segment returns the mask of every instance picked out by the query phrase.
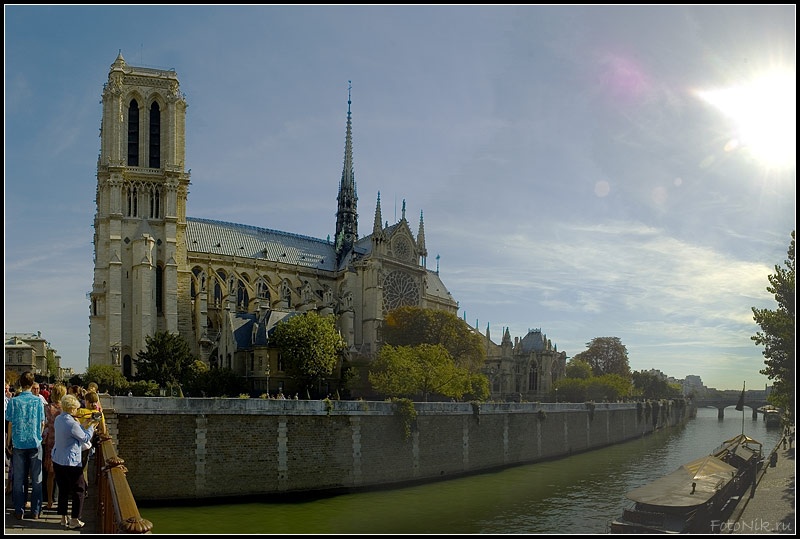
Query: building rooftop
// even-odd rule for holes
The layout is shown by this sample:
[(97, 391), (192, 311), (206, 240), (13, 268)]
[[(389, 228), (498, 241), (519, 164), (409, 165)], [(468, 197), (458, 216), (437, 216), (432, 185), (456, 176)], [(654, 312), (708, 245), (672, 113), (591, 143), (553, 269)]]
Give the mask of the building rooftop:
[(187, 246), (189, 253), (206, 253), (265, 260), (335, 272), (336, 266), (334, 245), (330, 242), (302, 235), (245, 225), (205, 219), (187, 218)]

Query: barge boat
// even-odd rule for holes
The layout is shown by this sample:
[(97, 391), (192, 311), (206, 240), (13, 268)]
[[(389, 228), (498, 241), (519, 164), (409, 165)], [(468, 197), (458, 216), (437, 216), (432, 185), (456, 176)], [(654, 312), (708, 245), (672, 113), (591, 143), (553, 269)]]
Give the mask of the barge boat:
[(712, 522), (726, 519), (741, 497), (754, 482), (758, 470), (763, 464), (762, 444), (742, 434), (725, 442), (707, 456), (685, 464), (673, 472), (627, 494), (627, 498), (633, 502), (632, 507), (625, 509), (622, 516), (611, 523), (611, 533), (705, 533), (715, 531)]

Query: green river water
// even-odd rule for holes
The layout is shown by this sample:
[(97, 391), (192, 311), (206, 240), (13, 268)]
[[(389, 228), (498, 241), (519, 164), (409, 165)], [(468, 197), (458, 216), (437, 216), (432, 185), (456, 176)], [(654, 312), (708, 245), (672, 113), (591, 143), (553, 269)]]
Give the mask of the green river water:
[[(625, 493), (672, 471), (681, 465), (709, 453), (723, 441), (742, 431), (742, 414), (731, 408), (726, 409), (726, 419), (718, 420), (716, 409), (699, 409), (696, 417), (682, 427), (670, 429), (630, 442), (556, 460), (506, 469), (502, 471), (404, 488), (344, 494), (288, 503), (242, 503), (188, 507), (139, 507), (142, 516), (154, 523), (153, 533), (203, 534), (302, 533), (404, 534), (533, 533), (604, 533), (608, 522), (620, 514), (628, 504)], [(780, 428), (767, 428), (762, 419), (752, 420), (750, 408), (745, 408), (745, 433), (763, 443), (766, 454), (774, 447), (780, 436)]]

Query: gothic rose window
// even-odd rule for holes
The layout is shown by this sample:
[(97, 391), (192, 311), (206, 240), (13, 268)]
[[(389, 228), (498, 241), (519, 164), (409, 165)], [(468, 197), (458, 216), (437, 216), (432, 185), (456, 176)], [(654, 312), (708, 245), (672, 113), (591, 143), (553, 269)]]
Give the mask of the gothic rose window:
[(400, 271), (393, 271), (385, 277), (383, 284), (383, 300), (384, 314), (396, 308), (403, 306), (415, 306), (419, 304), (419, 289), (417, 284), (413, 278), (407, 273)]
[(392, 243), (393, 248), (395, 256), (399, 259), (403, 260), (407, 260), (412, 256), (411, 248), (410, 244), (406, 238), (401, 236), (396, 238)]

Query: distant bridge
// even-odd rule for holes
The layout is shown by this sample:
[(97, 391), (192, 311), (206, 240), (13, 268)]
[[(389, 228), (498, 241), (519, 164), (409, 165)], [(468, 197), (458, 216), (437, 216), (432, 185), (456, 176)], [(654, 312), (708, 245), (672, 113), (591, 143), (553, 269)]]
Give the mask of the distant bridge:
[[(734, 396), (722, 395), (722, 396), (707, 398), (698, 398), (692, 399), (697, 408), (706, 407), (714, 407), (718, 409), (718, 418), (723, 420), (725, 407), (734, 406), (738, 405), (739, 395)], [(765, 406), (769, 403), (763, 398), (749, 398), (746, 392), (744, 405), (752, 409), (752, 418), (757, 419), (760, 408)]]

